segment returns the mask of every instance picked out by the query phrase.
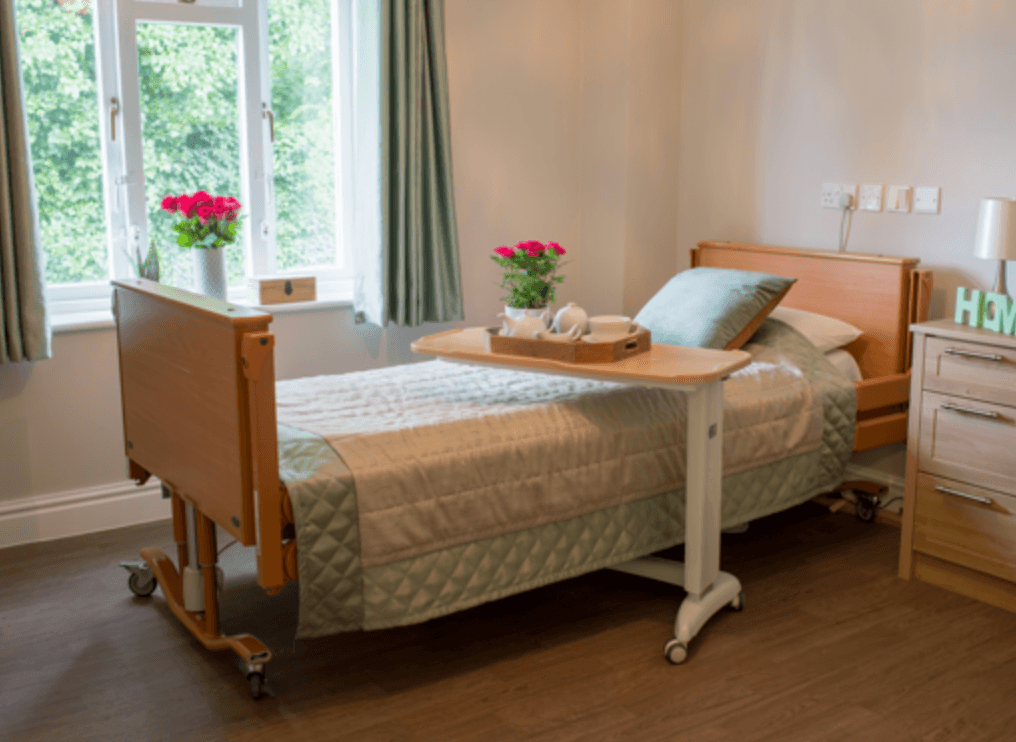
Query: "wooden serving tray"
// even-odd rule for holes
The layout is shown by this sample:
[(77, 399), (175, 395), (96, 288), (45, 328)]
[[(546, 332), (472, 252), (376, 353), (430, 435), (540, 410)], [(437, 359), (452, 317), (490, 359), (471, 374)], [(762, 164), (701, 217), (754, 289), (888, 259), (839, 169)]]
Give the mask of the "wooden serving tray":
[(486, 351), (494, 353), (540, 358), (569, 363), (612, 363), (640, 353), (647, 353), (651, 347), (651, 334), (649, 330), (640, 326), (637, 332), (612, 342), (563, 342), (502, 336), (500, 327), (488, 327), (484, 336)]

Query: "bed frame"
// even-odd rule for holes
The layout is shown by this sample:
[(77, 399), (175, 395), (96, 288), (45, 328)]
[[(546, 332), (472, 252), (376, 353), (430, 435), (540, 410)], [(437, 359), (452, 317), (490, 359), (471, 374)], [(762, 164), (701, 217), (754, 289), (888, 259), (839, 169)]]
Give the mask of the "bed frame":
[(862, 337), (845, 347), (858, 362), (863, 379), (856, 383), (858, 419), (853, 447), (856, 452), (906, 440), (910, 385), (911, 341), (910, 324), (926, 321), (932, 286), (932, 273), (916, 269), (919, 259), (723, 242), (701, 242), (691, 252), (691, 267), (716, 267), (759, 271), (798, 279), (779, 305), (814, 312), (840, 319), (864, 331)]
[[(129, 586), (138, 595), (151, 595), (157, 580), (174, 615), (209, 650), (233, 650), (246, 664), (252, 693), (258, 697), (271, 651), (251, 635), (223, 636), (218, 625), (216, 524), (246, 546), (256, 546), (258, 583), (271, 595), (298, 576), (292, 509), (287, 492), (279, 483), (275, 397), (274, 336), (268, 331), (271, 315), (141, 279), (114, 281), (113, 308), (117, 329), (125, 446), (130, 476), (140, 484), (157, 475), (172, 506), (177, 565), (159, 547), (142, 550), (145, 564), (124, 564), (131, 572)], [(915, 270), (918, 260), (703, 241), (692, 253), (692, 265), (758, 270), (798, 278), (782, 304), (838, 317), (866, 331), (864, 336), (847, 348), (857, 359), (865, 379), (857, 384), (859, 420), (854, 447), (856, 451), (905, 439), (909, 381), (909, 323), (926, 319), (931, 273)]]

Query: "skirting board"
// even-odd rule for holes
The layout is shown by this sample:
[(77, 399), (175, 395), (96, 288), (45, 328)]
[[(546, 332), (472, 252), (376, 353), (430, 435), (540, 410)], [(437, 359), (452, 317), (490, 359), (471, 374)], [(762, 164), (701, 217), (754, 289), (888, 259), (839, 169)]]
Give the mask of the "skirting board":
[(0, 501), (0, 548), (47, 541), (171, 518), (170, 501), (162, 499), (160, 483), (155, 478), (139, 488), (130, 480), (78, 490), (25, 498), (6, 502)]

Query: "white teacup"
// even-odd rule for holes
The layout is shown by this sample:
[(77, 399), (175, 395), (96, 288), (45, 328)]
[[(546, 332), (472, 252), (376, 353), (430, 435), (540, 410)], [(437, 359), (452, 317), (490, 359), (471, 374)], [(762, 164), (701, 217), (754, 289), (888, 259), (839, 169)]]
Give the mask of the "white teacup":
[(636, 327), (629, 317), (614, 315), (589, 316), (588, 323), (590, 333), (598, 338), (607, 339), (616, 339), (630, 334), (636, 331)]

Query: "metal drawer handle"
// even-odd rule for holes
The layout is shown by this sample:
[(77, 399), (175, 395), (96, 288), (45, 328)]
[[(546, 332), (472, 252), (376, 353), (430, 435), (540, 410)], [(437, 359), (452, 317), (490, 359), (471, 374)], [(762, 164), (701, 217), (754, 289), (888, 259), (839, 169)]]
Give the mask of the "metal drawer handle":
[(992, 505), (993, 501), (989, 498), (970, 494), (940, 486), (935, 486), (935, 490), (938, 492), (970, 500), (987, 505)]
[(944, 352), (947, 354), (969, 357), (998, 362), (1004, 361), (1004, 357), (1000, 355), (981, 353), (953, 348), (946, 348)]
[(1001, 417), (998, 412), (980, 410), (947, 403), (942, 403), (941, 408), (959, 412), (961, 413), (970, 414), (997, 420)]

